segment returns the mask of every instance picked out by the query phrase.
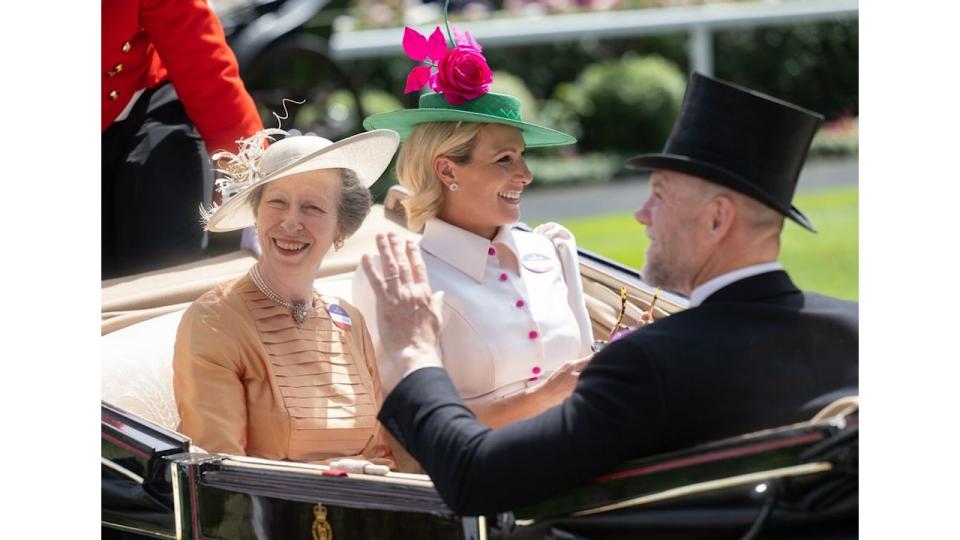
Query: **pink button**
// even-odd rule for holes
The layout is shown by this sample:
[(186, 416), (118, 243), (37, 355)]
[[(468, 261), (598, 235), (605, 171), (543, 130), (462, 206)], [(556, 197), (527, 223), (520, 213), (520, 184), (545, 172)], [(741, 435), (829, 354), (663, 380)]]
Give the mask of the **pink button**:
[(530, 331), (528, 335), (531, 340), (533, 340), (537, 339), (539, 335), (537, 331), (533, 330), (534, 331)]
[(517, 308), (521, 308), (525, 306), (525, 301), (521, 299), (520, 299), (516, 301), (515, 305)]
[(492, 256), (496, 254), (496, 249), (492, 246), (488, 248), (488, 255)]
[(506, 273), (501, 273), (499, 277), (499, 280), (501, 281), (505, 281), (509, 278), (508, 277)]
[(541, 368), (537, 366), (536, 366), (532, 368), (532, 373), (535, 375), (539, 375), (541, 372)]
[(530, 382), (534, 382), (539, 380), (539, 377), (532, 377), (528, 379)]

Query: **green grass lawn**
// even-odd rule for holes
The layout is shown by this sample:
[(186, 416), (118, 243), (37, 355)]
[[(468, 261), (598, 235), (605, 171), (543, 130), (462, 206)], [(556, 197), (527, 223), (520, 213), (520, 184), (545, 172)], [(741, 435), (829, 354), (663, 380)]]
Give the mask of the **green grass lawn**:
[[(819, 231), (816, 235), (787, 220), (782, 240), (780, 260), (799, 288), (851, 300), (858, 300), (858, 188), (845, 187), (803, 194), (795, 199), (794, 204), (810, 218)], [(562, 223), (574, 233), (580, 246), (635, 268), (640, 268), (648, 241), (642, 226), (635, 221), (631, 213), (624, 213), (568, 220)]]

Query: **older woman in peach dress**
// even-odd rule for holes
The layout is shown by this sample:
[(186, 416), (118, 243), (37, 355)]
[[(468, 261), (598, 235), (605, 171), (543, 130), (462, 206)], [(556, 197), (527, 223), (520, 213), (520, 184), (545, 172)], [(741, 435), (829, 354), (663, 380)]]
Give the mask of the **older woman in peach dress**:
[(351, 457), (394, 466), (393, 454), (376, 416), (382, 398), (376, 362), (364, 318), (351, 304), (314, 291), (313, 283), (326, 253), (356, 231), (369, 211), (371, 202), (368, 188), (388, 165), (398, 145), (398, 136), (388, 129), (365, 133), (335, 143), (316, 136), (287, 136), (263, 150), (264, 139), (283, 132), (271, 129), (243, 142), (239, 153), (227, 155), (227, 176), (218, 182), (226, 202), (205, 215), (208, 230), (215, 232), (234, 230), (254, 225), (263, 254), (247, 275), (205, 293), (187, 309), (178, 329), (173, 363), (175, 397), (181, 420), (180, 430), (206, 451), (284, 460), (322, 462)]

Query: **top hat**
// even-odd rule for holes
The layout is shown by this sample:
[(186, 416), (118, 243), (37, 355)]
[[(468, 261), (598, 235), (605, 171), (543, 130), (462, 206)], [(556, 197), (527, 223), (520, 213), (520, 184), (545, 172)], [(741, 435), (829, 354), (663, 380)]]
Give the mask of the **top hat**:
[(799, 175), (807, 155), (811, 141), (823, 120), (822, 115), (743, 87), (694, 72), (691, 76), (677, 120), (662, 152), (636, 156), (625, 162), (628, 168), (644, 170), (665, 169), (692, 175), (730, 188), (753, 198), (776, 210), (812, 232), (817, 231), (807, 217), (791, 203)]

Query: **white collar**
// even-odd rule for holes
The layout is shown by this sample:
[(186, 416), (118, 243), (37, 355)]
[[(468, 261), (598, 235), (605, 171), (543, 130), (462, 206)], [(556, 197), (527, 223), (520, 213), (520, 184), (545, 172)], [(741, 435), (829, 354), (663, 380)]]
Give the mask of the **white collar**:
[(783, 266), (777, 261), (764, 263), (743, 267), (735, 270), (715, 277), (701, 284), (692, 291), (689, 298), (688, 308), (692, 308), (699, 305), (710, 296), (719, 290), (737, 281), (750, 277), (761, 274), (779, 270), (783, 270)]
[(439, 219), (435, 218), (427, 221), (420, 243), (422, 249), (453, 266), (479, 283), (483, 282), (490, 246), (498, 245), (497, 249), (508, 248), (514, 255), (516, 260), (519, 260), (518, 251), (513, 238), (512, 226), (501, 226), (492, 241)]

